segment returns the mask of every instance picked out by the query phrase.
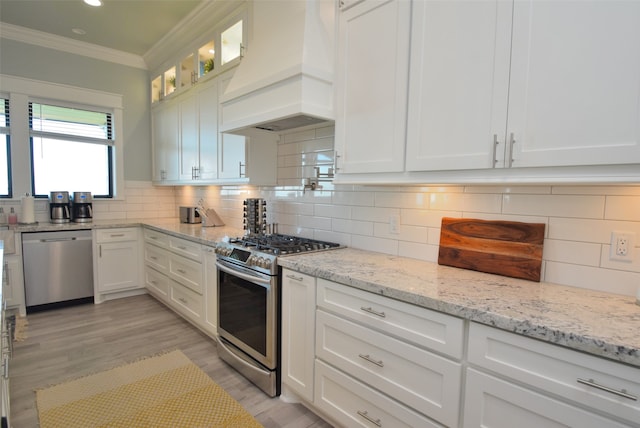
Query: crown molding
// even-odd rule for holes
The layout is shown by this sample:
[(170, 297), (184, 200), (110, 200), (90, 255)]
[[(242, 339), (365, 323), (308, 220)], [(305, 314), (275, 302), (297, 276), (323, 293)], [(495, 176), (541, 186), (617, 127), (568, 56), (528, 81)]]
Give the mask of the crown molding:
[(96, 59), (115, 63), (136, 68), (147, 70), (147, 65), (143, 57), (125, 52), (71, 39), (10, 24), (2, 23), (0, 26), (0, 37), (39, 46)]

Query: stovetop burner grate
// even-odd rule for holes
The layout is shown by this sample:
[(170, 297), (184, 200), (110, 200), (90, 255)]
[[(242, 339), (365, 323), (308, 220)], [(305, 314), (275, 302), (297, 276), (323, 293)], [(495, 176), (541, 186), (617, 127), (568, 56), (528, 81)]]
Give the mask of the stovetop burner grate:
[(254, 250), (276, 255), (283, 255), (288, 254), (322, 250), (339, 247), (339, 244), (312, 239), (295, 236), (277, 234), (269, 235), (250, 235), (240, 238), (230, 239), (230, 243), (254, 249)]

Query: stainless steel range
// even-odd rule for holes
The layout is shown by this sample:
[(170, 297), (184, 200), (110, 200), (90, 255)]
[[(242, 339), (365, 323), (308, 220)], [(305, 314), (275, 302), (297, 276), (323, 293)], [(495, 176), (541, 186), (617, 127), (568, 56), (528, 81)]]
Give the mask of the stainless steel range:
[(338, 248), (339, 244), (280, 234), (263, 235), (257, 234), (234, 239), (216, 245), (218, 276), (218, 352), (221, 358), (236, 369), (272, 397), (280, 395), (280, 323), (281, 315), (280, 306), (281, 298), (279, 269), (277, 263), (277, 257), (312, 251), (318, 251)]

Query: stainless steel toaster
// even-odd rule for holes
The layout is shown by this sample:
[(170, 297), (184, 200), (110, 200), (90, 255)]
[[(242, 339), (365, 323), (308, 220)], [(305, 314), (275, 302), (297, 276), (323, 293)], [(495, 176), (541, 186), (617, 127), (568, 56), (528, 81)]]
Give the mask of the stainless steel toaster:
[(197, 212), (196, 207), (190, 207), (180, 206), (180, 222), (183, 223), (196, 224), (201, 223), (201, 215)]

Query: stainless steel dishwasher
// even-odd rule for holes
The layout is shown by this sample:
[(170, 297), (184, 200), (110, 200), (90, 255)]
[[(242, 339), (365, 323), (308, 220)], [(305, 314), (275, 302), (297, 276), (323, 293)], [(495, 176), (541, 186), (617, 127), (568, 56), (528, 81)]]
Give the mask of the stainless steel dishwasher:
[(86, 301), (94, 296), (93, 287), (92, 230), (69, 230), (65, 231), (22, 233), (22, 241), (26, 305), (29, 310), (43, 309), (54, 303), (77, 301)]

